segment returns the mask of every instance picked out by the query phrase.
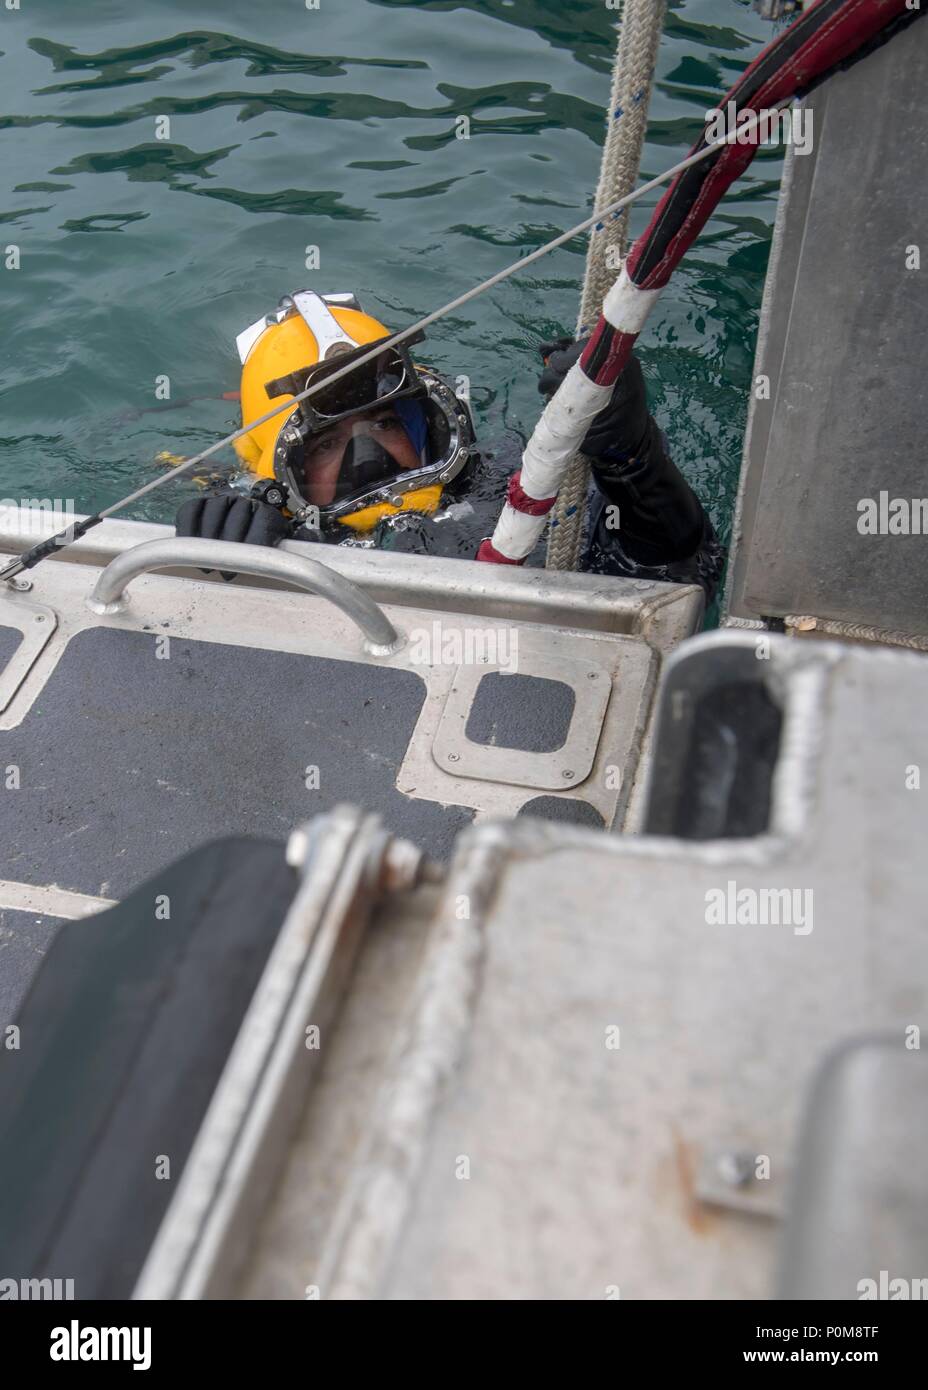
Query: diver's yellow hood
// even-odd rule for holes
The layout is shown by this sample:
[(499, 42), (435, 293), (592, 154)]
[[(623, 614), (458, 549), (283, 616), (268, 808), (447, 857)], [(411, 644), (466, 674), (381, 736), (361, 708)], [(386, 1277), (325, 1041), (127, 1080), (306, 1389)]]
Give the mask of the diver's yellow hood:
[[(284, 298), (276, 314), (251, 326), (237, 340), (242, 361), (241, 404), (243, 421), (258, 418), (271, 408), (293, 398), (289, 392), (270, 398), (265, 388), (267, 384), (347, 350), (376, 341), (390, 333), (385, 326), (358, 308), (337, 302), (354, 298), (348, 295), (324, 297), (304, 293)], [(236, 441), (235, 448), (243, 462), (260, 477), (274, 477), (274, 452), (279, 434), (289, 416), (283, 411)]]
[(440, 504), (443, 489), (440, 484), (419, 488), (404, 494), (394, 502), (374, 504), (339, 518), (339, 523), (361, 533), (373, 530), (384, 517), (393, 517), (402, 512), (411, 511), (430, 515), (437, 511)]

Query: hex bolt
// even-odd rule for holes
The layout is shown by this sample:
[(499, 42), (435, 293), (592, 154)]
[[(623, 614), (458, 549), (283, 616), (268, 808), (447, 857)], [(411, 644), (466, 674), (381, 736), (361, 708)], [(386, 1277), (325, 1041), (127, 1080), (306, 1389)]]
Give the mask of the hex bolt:
[(395, 837), (389, 841), (384, 850), (380, 865), (379, 884), (381, 891), (391, 893), (400, 892), (414, 888), (420, 881), (425, 863), (425, 858), (421, 849), (409, 841)]
[(309, 840), (307, 830), (301, 826), (292, 831), (288, 839), (286, 849), (286, 862), (289, 868), (299, 869), (303, 866), (306, 856)]
[(729, 1186), (742, 1187), (748, 1184), (754, 1176), (754, 1156), (743, 1151), (726, 1151), (719, 1155), (716, 1162), (717, 1171), (721, 1179)]

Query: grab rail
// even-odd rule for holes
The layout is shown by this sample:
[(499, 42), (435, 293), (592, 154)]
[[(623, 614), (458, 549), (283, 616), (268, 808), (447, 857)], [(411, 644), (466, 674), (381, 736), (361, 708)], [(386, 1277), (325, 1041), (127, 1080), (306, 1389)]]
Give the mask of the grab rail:
[(147, 572), (167, 567), (182, 566), (228, 571), (288, 582), (331, 602), (360, 628), (365, 637), (364, 648), (373, 655), (388, 655), (402, 646), (402, 638), (376, 602), (357, 585), (318, 561), (269, 548), (261, 548), (243, 543), (191, 538), (175, 537), (142, 543), (123, 552), (112, 560), (101, 573), (88, 602), (93, 611), (102, 614), (120, 612), (125, 606), (125, 593), (132, 580)]

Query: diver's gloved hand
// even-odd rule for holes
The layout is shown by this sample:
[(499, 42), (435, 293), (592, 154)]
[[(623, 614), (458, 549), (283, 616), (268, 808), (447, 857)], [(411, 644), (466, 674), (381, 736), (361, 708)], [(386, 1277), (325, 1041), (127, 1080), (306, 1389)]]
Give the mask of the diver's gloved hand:
[[(277, 507), (229, 489), (188, 500), (178, 510), (175, 523), (177, 536), (239, 542), (272, 547), (291, 534), (292, 525)], [(235, 578), (235, 573), (222, 571), (222, 578), (227, 581)]]
[(544, 365), (538, 381), (538, 390), (549, 400), (562, 383), (569, 369), (579, 358), (587, 340), (577, 342), (566, 335), (550, 342), (539, 345), (539, 349)]
[[(651, 431), (645, 384), (638, 359), (632, 355), (616, 383), (610, 400), (594, 419), (581, 445), (582, 451), (592, 459), (620, 463), (635, 457), (644, 447)], [(567, 338), (563, 338), (541, 346), (541, 352), (545, 365), (538, 382), (538, 390), (549, 399), (554, 395), (571, 367), (577, 362), (589, 339), (573, 342)]]

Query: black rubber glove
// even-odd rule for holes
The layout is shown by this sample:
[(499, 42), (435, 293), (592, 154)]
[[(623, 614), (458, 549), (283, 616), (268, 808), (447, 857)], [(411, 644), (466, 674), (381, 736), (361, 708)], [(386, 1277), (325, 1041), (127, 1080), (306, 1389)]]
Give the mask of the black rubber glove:
[[(639, 361), (632, 355), (616, 383), (610, 400), (594, 419), (581, 445), (582, 452), (594, 459), (607, 459), (611, 462), (621, 462), (634, 457), (645, 444), (650, 428), (645, 385)], [(577, 342), (564, 338), (540, 347), (545, 365), (538, 382), (538, 390), (549, 399), (557, 391), (568, 371), (579, 359), (588, 339)]]
[[(272, 547), (291, 534), (292, 525), (277, 508), (232, 491), (226, 491), (192, 499), (184, 503), (178, 511), (175, 524), (177, 536), (240, 542)], [(235, 572), (221, 572), (223, 579), (228, 581), (235, 577)]]

